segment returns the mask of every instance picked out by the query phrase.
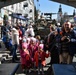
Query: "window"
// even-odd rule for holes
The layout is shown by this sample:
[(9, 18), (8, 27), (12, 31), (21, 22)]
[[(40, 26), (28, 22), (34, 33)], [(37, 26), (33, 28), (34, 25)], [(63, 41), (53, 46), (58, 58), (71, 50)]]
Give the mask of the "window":
[(28, 7), (28, 3), (24, 3), (23, 8)]

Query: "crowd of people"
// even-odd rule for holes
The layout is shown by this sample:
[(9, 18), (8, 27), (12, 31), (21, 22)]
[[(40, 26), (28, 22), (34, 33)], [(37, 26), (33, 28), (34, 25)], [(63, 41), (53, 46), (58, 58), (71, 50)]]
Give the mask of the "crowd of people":
[(73, 25), (68, 21), (67, 21), (62, 25), (61, 30), (59, 27), (53, 28), (55, 27), (50, 26), (50, 33), (46, 38), (45, 40), (48, 42), (45, 42), (45, 49), (48, 49), (51, 53), (51, 59), (50, 63), (52, 64), (56, 63), (65, 64), (71, 64), (72, 63), (74, 54), (76, 54), (76, 33), (73, 29)]
[[(21, 63), (22, 69), (25, 72), (26, 71), (30, 72), (30, 68), (34, 67), (34, 70), (36, 66), (38, 69), (38, 75), (40, 75), (40, 69), (42, 70), (42, 74), (44, 75), (44, 71), (43, 67), (46, 65), (46, 61), (45, 58), (51, 57), (50, 64), (50, 65), (55, 64), (70, 64), (72, 63), (74, 54), (76, 54), (76, 32), (74, 32), (72, 24), (68, 21), (66, 21), (62, 26), (61, 28), (57, 26), (56, 27), (52, 26), (52, 23), (49, 28), (50, 28), (50, 33), (43, 39), (40, 38), (40, 35), (35, 35), (34, 29), (33, 29), (32, 25), (28, 25), (28, 27), (27, 28), (21, 25), (23, 24), (19, 23), (15, 26), (12, 26), (8, 25), (8, 24), (2, 27), (2, 39), (4, 43), (6, 48), (9, 50), (10, 50), (10, 55), (14, 56), (12, 58), (12, 62), (16, 62), (14, 61), (18, 60), (17, 54), (17, 50), (19, 50), (20, 54), (20, 59), (19, 59)], [(44, 34), (46, 32), (45, 30)]]
[[(8, 25), (8, 24), (2, 27), (2, 31), (3, 35), (2, 33), (2, 39), (5, 45), (6, 49), (8, 49), (10, 51), (10, 55), (12, 55), (12, 62), (17, 62), (15, 61), (20, 60), (22, 68), (23, 72), (27, 71), (26, 72), (26, 73), (29, 72), (30, 72), (30, 68), (35, 67), (39, 68), (38, 69), (38, 74), (40, 74), (40, 69), (42, 69), (42, 74), (44, 75), (43, 65), (44, 67), (46, 64), (45, 58), (49, 57), (50, 55), (50, 54), (47, 50), (47, 54), (43, 49), (44, 49), (44, 45), (40, 38), (40, 36), (38, 35), (35, 36), (35, 33), (33, 28), (32, 25), (28, 25), (27, 29), (24, 27), (23, 27), (21, 23), (17, 24), (19, 25), (13, 26)], [(17, 57), (17, 51), (21, 52), (20, 53), (20, 59)]]

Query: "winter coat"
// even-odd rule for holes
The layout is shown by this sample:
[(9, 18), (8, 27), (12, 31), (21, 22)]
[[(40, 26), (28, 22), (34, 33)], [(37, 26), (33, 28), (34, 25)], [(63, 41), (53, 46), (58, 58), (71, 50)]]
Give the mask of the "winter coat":
[[(46, 52), (42, 51), (40, 51), (41, 61), (41, 63), (44, 67), (46, 64), (46, 60), (44, 59), (49, 57), (49, 52), (47, 55)], [(36, 51), (34, 57), (34, 59), (36, 67), (38, 67), (38, 66), (39, 60), (38, 62), (39, 55), (39, 51)]]
[(34, 46), (30, 44), (28, 46), (29, 53), (30, 51), (30, 55), (33, 59), (35, 53), (38, 49), (38, 48), (35, 44)]
[(15, 44), (19, 45), (19, 33), (17, 29), (13, 28), (12, 31), (12, 44), (15, 45)]
[(28, 50), (24, 51), (20, 50), (21, 58), (21, 64), (24, 64), (26, 68), (27, 66), (27, 68), (31, 67), (32, 62), (32, 58), (31, 60), (29, 52)]

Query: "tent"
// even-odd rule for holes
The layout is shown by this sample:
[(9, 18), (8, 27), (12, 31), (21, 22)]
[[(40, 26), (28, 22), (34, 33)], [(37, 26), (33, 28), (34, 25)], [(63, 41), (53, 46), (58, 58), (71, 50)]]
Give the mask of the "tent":
[(14, 14), (10, 14), (8, 15), (14, 18), (17, 18), (18, 20), (18, 15)]
[(17, 19), (24, 20), (25, 21), (29, 19), (24, 17), (25, 16), (15, 14), (13, 13), (14, 14), (9, 14), (9, 16), (10, 16)]
[(19, 17), (18, 15), (18, 18), (25, 21), (29, 19), (24, 17), (25, 16), (20, 15)]

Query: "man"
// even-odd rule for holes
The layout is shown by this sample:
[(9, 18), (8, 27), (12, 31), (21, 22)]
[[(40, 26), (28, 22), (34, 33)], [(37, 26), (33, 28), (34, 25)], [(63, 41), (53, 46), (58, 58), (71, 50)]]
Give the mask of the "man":
[(18, 28), (16, 27), (14, 28), (12, 28), (12, 43), (13, 47), (12, 45), (13, 50), (12, 54), (13, 58), (12, 56), (12, 62), (16, 62), (17, 59), (18, 61), (17, 53), (16, 52), (19, 45), (19, 35)]
[(58, 50), (56, 46), (56, 40), (55, 31), (53, 26), (50, 26), (50, 32), (48, 36), (47, 43), (48, 41), (48, 48), (51, 53), (51, 62), (50, 60), (51, 65), (54, 64), (60, 63), (59, 62), (59, 55)]
[(60, 55), (60, 63), (64, 63), (69, 64), (72, 62), (73, 53), (72, 55), (73, 49), (73, 45), (75, 41), (73, 40), (76, 40), (76, 38), (73, 31), (71, 31), (71, 23), (67, 21), (68, 22), (65, 22), (62, 28), (61, 42), (61, 46)]
[(30, 35), (33, 37), (35, 36), (35, 33), (33, 28), (30, 24), (25, 32), (25, 36), (29, 37), (27, 36)]

